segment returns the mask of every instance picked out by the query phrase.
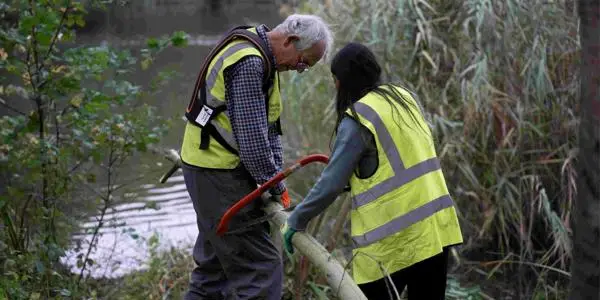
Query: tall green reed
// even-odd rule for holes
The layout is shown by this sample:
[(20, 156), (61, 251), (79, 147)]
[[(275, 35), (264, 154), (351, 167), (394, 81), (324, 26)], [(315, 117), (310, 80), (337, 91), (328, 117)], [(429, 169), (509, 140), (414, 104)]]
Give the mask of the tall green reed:
[[(296, 12), (319, 14), (329, 22), (336, 33), (336, 50), (349, 41), (359, 41), (369, 46), (376, 54), (384, 70), (384, 79), (408, 87), (418, 95), (434, 130), (438, 151), (451, 192), (459, 209), (466, 244), (460, 249), (467, 259), (490, 260), (516, 255), (522, 274), (533, 272), (545, 278), (565, 279), (571, 253), (569, 220), (575, 193), (576, 125), (577, 76), (575, 69), (579, 46), (576, 15), (573, 9), (573, 1), (470, 0), (466, 1), (383, 0), (373, 1), (345, 0), (328, 1), (306, 0), (296, 8)], [(285, 101), (284, 122), (287, 161), (309, 153), (319, 152), (328, 154), (335, 118), (334, 105), (334, 88), (326, 61), (303, 74), (287, 74), (282, 77)], [(298, 198), (306, 194), (321, 169), (312, 168), (300, 176), (288, 179)], [(531, 287), (522, 281), (520, 292), (532, 294)], [(339, 211), (340, 200), (330, 210)], [(469, 253), (485, 253), (477, 257)]]

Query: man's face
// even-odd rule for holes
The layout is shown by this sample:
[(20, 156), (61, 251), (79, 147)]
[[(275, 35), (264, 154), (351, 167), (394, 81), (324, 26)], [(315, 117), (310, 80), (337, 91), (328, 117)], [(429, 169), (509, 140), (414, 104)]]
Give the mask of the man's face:
[(295, 46), (294, 42), (298, 40), (298, 38), (294, 36), (290, 36), (285, 39), (280, 55), (282, 57), (277, 57), (277, 70), (280, 72), (291, 70), (295, 70), (300, 73), (315, 65), (323, 56), (325, 51), (325, 44), (323, 40), (315, 44), (311, 47), (303, 51), (298, 51)]

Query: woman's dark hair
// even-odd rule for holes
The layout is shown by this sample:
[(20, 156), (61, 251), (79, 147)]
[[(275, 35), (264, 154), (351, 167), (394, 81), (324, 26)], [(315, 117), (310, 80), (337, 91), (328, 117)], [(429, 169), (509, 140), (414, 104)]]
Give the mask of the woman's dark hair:
[[(359, 43), (350, 42), (339, 51), (334, 57), (331, 64), (331, 71), (335, 78), (339, 80), (339, 86), (336, 97), (336, 104), (337, 120), (334, 133), (336, 133), (339, 124), (344, 116), (347, 109), (350, 108), (352, 114), (357, 121), (358, 115), (352, 105), (368, 93), (373, 92), (383, 97), (390, 105), (393, 110), (392, 114), (396, 123), (400, 126), (394, 115), (400, 115), (395, 105), (392, 105), (392, 101), (397, 103), (412, 116), (411, 117), (418, 125), (417, 118), (410, 109), (410, 106), (416, 106), (411, 101), (407, 99), (395, 88), (390, 84), (381, 84), (381, 68), (376, 59), (374, 54), (365, 46)], [(410, 126), (404, 119), (405, 125)]]

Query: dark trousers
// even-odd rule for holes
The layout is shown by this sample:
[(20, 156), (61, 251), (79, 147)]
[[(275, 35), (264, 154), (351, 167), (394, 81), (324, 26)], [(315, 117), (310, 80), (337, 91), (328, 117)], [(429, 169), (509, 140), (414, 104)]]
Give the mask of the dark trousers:
[[(448, 253), (448, 248), (445, 248), (443, 252), (437, 255), (389, 275), (400, 295), (406, 287), (408, 289), (408, 300), (443, 300), (445, 297), (447, 275)], [(376, 281), (358, 285), (368, 299), (373, 300), (397, 299), (388, 278), (387, 277)]]
[[(268, 223), (263, 223), (241, 231), (220, 237), (216, 235), (216, 228), (222, 215), (231, 205), (256, 188), (256, 184), (246, 170), (240, 167), (233, 170), (208, 170), (185, 165), (182, 169), (185, 182), (196, 212), (199, 233), (193, 251), (193, 256), (196, 266), (193, 270), (185, 300), (208, 299), (254, 299), (277, 300), (281, 299), (282, 290), (283, 270), (281, 255), (271, 238)], [(230, 230), (237, 229), (241, 223), (264, 215), (258, 201), (252, 206), (243, 208), (230, 224)]]

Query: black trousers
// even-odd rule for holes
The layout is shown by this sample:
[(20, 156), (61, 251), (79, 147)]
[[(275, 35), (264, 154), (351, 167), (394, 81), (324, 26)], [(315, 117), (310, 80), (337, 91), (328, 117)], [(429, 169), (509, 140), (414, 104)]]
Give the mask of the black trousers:
[[(399, 294), (401, 294), (405, 288), (408, 288), (408, 300), (443, 300), (445, 297), (447, 275), (448, 255), (448, 250), (447, 246), (442, 253), (403, 269), (392, 274), (390, 276)], [(392, 286), (389, 282), (389, 279), (386, 277), (379, 280), (359, 285), (359, 287), (368, 299), (373, 300), (397, 299)]]
[[(256, 184), (247, 171), (242, 166), (232, 170), (211, 170), (186, 165), (182, 167), (185, 182), (197, 215), (198, 234), (192, 255), (196, 265), (191, 274), (188, 290), (184, 300), (198, 300), (202, 299), (217, 300), (240, 300), (247, 299), (280, 300), (283, 286), (283, 264), (280, 253), (270, 235), (269, 227), (265, 223), (257, 225), (236, 233), (227, 233), (223, 236), (217, 236), (215, 232), (221, 217), (228, 207), (256, 188)], [(260, 201), (255, 201), (250, 205), (244, 208), (231, 220), (230, 229), (237, 229), (240, 224), (264, 215), (260, 207)]]

